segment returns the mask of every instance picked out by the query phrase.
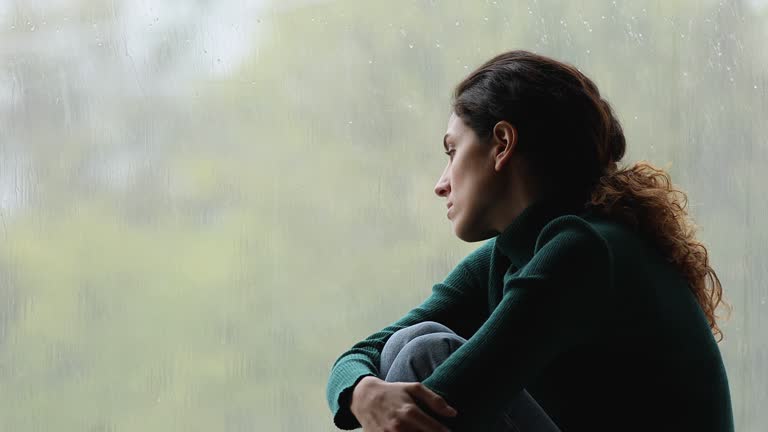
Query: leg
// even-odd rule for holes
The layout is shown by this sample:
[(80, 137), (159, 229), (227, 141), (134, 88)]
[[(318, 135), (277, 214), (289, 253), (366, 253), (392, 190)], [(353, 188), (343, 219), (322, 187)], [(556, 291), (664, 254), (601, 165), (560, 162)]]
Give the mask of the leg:
[[(432, 321), (426, 321), (407, 327), (396, 332), (388, 339), (383, 349), (380, 361), (379, 376), (380, 379), (392, 382), (420, 382), (428, 376), (439, 363), (430, 365), (421, 369), (416, 372), (412, 371), (413, 379), (391, 380), (387, 380), (386, 378), (393, 364), (405, 345), (417, 337), (430, 334), (447, 333), (456, 339), (451, 342), (454, 349), (447, 352), (443, 352), (444, 356), (442, 359), (435, 357), (433, 360), (440, 363), (466, 340), (457, 335), (447, 327), (439, 323)], [(402, 376), (403, 370), (400, 370), (401, 378), (407, 378)], [(416, 378), (416, 376), (424, 376), (421, 378)]]
[[(466, 341), (445, 326), (436, 322), (426, 321), (400, 330), (390, 337), (382, 352), (379, 378), (389, 382), (420, 382), (427, 378), (432, 372), (437, 367)], [(493, 431), (516, 432), (561, 432), (546, 413), (525, 389), (511, 398), (507, 409), (494, 424)]]

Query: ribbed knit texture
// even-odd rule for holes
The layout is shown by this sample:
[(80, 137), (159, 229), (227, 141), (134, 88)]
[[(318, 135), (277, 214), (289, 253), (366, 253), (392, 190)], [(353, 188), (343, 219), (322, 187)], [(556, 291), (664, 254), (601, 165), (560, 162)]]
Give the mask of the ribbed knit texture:
[(452, 419), (433, 415), (454, 431), (485, 431), (516, 392), (526, 388), (564, 432), (612, 430), (660, 430), (733, 431), (732, 409), (726, 374), (720, 353), (703, 314), (678, 270), (666, 262), (646, 240), (619, 224), (588, 213), (579, 213), (564, 203), (541, 199), (524, 210), (505, 230), (462, 259), (441, 283), (435, 284), (429, 297), (395, 322), (354, 345), (333, 363), (326, 391), (335, 426), (348, 431), (361, 425), (348, 409), (353, 388), (365, 375), (377, 376), (381, 350), (390, 336), (398, 330), (423, 321), (437, 321), (468, 340), (421, 383), (447, 400), (460, 414)]

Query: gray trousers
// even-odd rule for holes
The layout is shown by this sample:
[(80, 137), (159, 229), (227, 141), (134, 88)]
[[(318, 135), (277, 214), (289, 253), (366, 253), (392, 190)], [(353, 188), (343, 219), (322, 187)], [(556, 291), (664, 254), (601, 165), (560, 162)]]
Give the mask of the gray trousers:
[[(466, 341), (447, 327), (437, 322), (427, 321), (397, 331), (389, 338), (382, 351), (379, 378), (388, 382), (420, 382), (427, 378), (431, 373), (438, 366)], [(511, 398), (507, 410), (499, 415), (499, 419), (495, 422), (497, 426), (489, 432), (561, 432), (542, 408), (524, 388), (516, 395)]]

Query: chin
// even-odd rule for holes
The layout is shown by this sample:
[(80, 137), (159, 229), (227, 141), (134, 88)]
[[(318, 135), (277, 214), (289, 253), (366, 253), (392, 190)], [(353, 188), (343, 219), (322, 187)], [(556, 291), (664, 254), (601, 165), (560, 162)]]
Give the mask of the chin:
[(458, 224), (454, 222), (453, 225), (453, 229), (455, 236), (465, 242), (470, 243), (474, 243), (480, 241), (486, 240), (494, 236), (488, 234), (482, 230), (474, 229), (473, 230), (471, 226), (468, 231), (463, 225)]
[(467, 238), (467, 236), (463, 233), (457, 233), (455, 232), (456, 237), (461, 240), (467, 243), (472, 243), (476, 241), (472, 238)]
[(454, 221), (452, 221), (453, 228), (453, 232), (456, 237), (464, 241), (466, 241), (467, 234), (462, 226), (463, 225), (458, 224)]

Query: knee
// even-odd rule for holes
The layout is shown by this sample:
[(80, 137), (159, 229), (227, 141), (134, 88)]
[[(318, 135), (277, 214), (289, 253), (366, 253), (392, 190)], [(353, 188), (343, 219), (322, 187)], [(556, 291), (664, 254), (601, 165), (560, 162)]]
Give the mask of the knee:
[(388, 345), (384, 347), (383, 358), (391, 360), (383, 360), (385, 381), (393, 382), (405, 381), (403, 382), (421, 381), (430, 375), (432, 371), (450, 356), (452, 352), (459, 348), (466, 340), (452, 332), (433, 332), (415, 336), (408, 339), (403, 338), (398, 341), (398, 346)]
[(398, 339), (403, 338), (408, 341), (420, 336), (435, 333), (447, 332), (452, 334), (452, 330), (440, 323), (433, 321), (425, 321), (404, 328), (397, 331), (392, 335), (390, 339)]
[[(382, 354), (383, 357), (391, 360), (395, 358), (405, 346), (417, 338), (434, 334), (451, 335), (456, 335), (449, 328), (439, 323), (432, 321), (425, 321), (404, 328), (397, 331), (389, 338), (384, 347)], [(411, 349), (426, 343), (434, 343), (429, 339), (423, 339), (415, 346)]]
[(453, 331), (444, 325), (434, 321), (425, 321), (413, 325), (407, 328), (412, 329), (423, 334), (430, 333), (449, 332)]
[(414, 338), (405, 344), (399, 355), (416, 362), (427, 360), (438, 361), (445, 359), (463, 343), (463, 339), (452, 333), (441, 332), (439, 333), (431, 333), (422, 335)]

